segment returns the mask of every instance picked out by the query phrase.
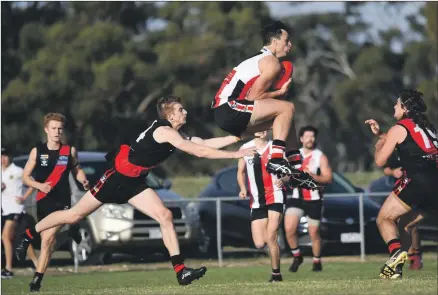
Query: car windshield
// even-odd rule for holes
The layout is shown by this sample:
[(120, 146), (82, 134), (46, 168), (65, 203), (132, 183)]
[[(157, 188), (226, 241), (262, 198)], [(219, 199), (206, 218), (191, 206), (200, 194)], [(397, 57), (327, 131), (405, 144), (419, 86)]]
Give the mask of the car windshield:
[[(98, 161), (88, 162), (82, 161), (81, 166), (86, 175), (90, 183), (90, 185), (94, 185), (104, 173), (108, 168), (107, 162), (103, 161)], [(150, 188), (155, 189), (162, 189), (163, 185), (162, 184), (163, 180), (158, 177), (151, 172), (150, 172), (146, 178), (146, 182)], [(82, 185), (77, 181), (78, 188), (82, 188)]]

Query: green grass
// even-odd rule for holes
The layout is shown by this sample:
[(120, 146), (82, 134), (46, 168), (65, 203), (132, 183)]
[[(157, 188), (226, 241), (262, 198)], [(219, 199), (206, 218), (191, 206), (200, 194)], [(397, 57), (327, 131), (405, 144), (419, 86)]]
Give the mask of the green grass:
[[(172, 178), (172, 190), (178, 194), (185, 197), (189, 198), (193, 198), (198, 196), (199, 194), (211, 180), (211, 177), (207, 176), (200, 176), (198, 177), (176, 177)], [(384, 175), (382, 171), (375, 171), (373, 172), (349, 172), (342, 174), (347, 178), (355, 185), (359, 187), (366, 187), (374, 180)]]
[(211, 177), (207, 176), (200, 176), (198, 177), (176, 177), (172, 178), (172, 190), (178, 194), (187, 198), (193, 198), (197, 197), (202, 190), (206, 187), (211, 180)]
[[(404, 271), (404, 279), (395, 281), (383, 280), (376, 278), (383, 261), (362, 263), (354, 262), (325, 262), (323, 272), (319, 273), (310, 272), (311, 264), (307, 261), (303, 264), (298, 272), (293, 274), (288, 272), (286, 263), (282, 265), (284, 282), (273, 284), (266, 283), (270, 275), (270, 265), (260, 265), (256, 263), (250, 263), (245, 266), (226, 267), (222, 268), (210, 267), (204, 278), (187, 287), (182, 287), (177, 284), (174, 273), (170, 270), (109, 272), (95, 272), (67, 275), (46, 275), (40, 294), (66, 294), (70, 295), (103, 294), (202, 294), (218, 294), (223, 295), (242, 294), (298, 294), (302, 295), (309, 294), (378, 294), (398, 294), (437, 294), (437, 263), (435, 259), (427, 259), (423, 271), (411, 271), (406, 267)], [(10, 295), (27, 294), (28, 286), (31, 277), (27, 276), (17, 277), (11, 280), (2, 280), (2, 294)]]

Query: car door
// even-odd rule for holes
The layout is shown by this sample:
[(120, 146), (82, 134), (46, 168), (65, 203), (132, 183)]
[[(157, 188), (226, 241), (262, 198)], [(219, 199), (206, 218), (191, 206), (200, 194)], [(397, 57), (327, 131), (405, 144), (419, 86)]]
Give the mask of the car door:
[[(250, 214), (249, 199), (244, 200), (228, 201), (222, 201), (222, 228), (223, 234), (235, 241), (236, 245), (248, 245), (248, 243), (252, 243), (251, 230), (251, 221)], [(237, 167), (232, 167), (231, 169), (227, 169), (217, 177), (217, 184), (224, 197), (238, 197), (239, 189), (237, 182)]]

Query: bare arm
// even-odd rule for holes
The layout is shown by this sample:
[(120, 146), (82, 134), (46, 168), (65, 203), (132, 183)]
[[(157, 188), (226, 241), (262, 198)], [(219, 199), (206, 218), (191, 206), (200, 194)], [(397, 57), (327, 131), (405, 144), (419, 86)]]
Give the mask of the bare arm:
[(213, 148), (219, 149), (235, 143), (241, 140), (239, 139), (241, 138), (234, 136), (226, 136), (224, 137), (220, 137), (208, 139), (204, 139), (197, 137), (192, 137), (190, 140), (195, 143), (201, 145), (207, 146)]
[(78, 159), (78, 155), (77, 151), (75, 147), (71, 147), (73, 166), (71, 171), (77, 180), (78, 181), (82, 184), (85, 190), (89, 189), (88, 188), (89, 183), (87, 179), (86, 175), (82, 168), (80, 166)]
[(36, 165), (36, 158), (37, 152), (36, 148), (33, 148), (30, 154), (27, 162), (23, 170), (23, 174), (22, 179), (24, 184), (31, 188), (34, 188), (40, 190), (42, 184), (34, 180), (31, 176), (32, 172)]
[(154, 139), (159, 143), (167, 142), (171, 144), (178, 149), (192, 155), (203, 158), (216, 159), (240, 158), (248, 154), (248, 155), (253, 154), (249, 150), (231, 151), (224, 151), (216, 149), (203, 145), (197, 144), (189, 140), (184, 138), (174, 129), (166, 126), (165, 126), (163, 126), (156, 129), (153, 134)]
[(329, 164), (328, 157), (327, 159), (326, 155), (322, 155), (320, 161), (320, 165), (321, 175), (315, 175), (310, 173), (310, 175), (314, 178), (317, 183), (323, 184), (327, 184), (332, 182), (332, 170)]
[(250, 91), (249, 91), (247, 99), (252, 101), (255, 100), (270, 98), (275, 98), (283, 96), (287, 91), (290, 84), (291, 80), (285, 83), (281, 89), (270, 92), (267, 92), (277, 78), (281, 71), (281, 67), (280, 63), (277, 58), (273, 56), (268, 56), (259, 61), (259, 65), (261, 73), (260, 75), (254, 83)]
[(246, 164), (245, 160), (242, 158), (238, 160), (237, 180), (241, 192), (245, 192), (247, 191), (246, 188), (245, 180), (246, 172), (245, 173)]
[(407, 132), (402, 126), (396, 125), (389, 130), (387, 134), (381, 134), (378, 142), (376, 143), (375, 148), (376, 148), (374, 157), (376, 164), (380, 167), (384, 166), (386, 162), (393, 152), (397, 144), (402, 142), (407, 136)]

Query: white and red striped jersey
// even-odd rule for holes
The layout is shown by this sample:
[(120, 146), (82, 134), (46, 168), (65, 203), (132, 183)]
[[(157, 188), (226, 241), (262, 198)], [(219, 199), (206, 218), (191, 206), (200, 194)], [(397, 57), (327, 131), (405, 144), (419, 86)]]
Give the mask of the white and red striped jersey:
[[(300, 151), (303, 158), (302, 165), (303, 169), (307, 169), (313, 174), (320, 175), (320, 166), (321, 158), (323, 154), (321, 150), (317, 149), (312, 150), (312, 152), (305, 156), (301, 147)], [(292, 198), (301, 198), (306, 201), (320, 200), (324, 196), (317, 190), (297, 189), (293, 189)]]
[(256, 80), (260, 76), (259, 61), (266, 56), (273, 55), (270, 49), (262, 48), (260, 52), (254, 56), (242, 62), (229, 73), (224, 80), (212, 103), (212, 108), (215, 108), (229, 101), (236, 100), (240, 100), (245, 99), (249, 91)]
[[(247, 184), (249, 196), (251, 197), (250, 202), (250, 207), (253, 209), (276, 203), (284, 204), (285, 200), (285, 194), (282, 188), (275, 185), (276, 180), (278, 179), (276, 175), (267, 172), (266, 167), (272, 148), (272, 141), (269, 141), (263, 149), (257, 150), (257, 153), (253, 157), (245, 156), (244, 159), (246, 163)], [(255, 146), (254, 139), (242, 145), (241, 149)]]

